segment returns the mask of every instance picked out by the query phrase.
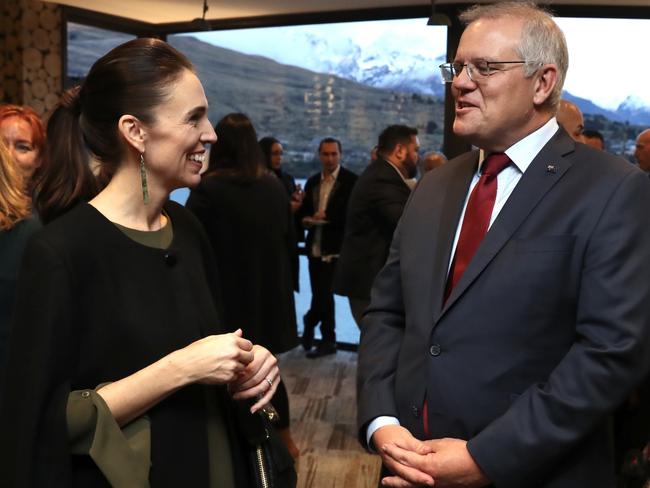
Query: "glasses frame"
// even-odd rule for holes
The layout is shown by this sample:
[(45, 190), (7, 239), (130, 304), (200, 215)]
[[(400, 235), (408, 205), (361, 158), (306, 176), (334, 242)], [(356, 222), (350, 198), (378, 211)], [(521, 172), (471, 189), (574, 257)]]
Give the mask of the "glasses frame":
[[(493, 61), (479, 60), (479, 61), (463, 63), (457, 62), (449, 62), (439, 65), (440, 70), (443, 82), (448, 83), (453, 82), (454, 78), (458, 77), (462, 72), (466, 68), (469, 79), (476, 83), (489, 78), (494, 72), (498, 72), (503, 70), (497, 70), (491, 71), (491, 65), (504, 64), (528, 64), (529, 62), (524, 60), (506, 61)], [(487, 74), (478, 74), (476, 63), (484, 63), (487, 70)], [(447, 76), (451, 72), (451, 79)], [(459, 65), (460, 69), (456, 69)]]

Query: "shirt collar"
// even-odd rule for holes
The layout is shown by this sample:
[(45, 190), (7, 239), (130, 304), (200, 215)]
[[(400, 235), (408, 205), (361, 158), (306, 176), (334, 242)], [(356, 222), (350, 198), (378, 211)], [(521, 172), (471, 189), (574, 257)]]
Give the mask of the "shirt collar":
[[(553, 136), (557, 131), (559, 127), (555, 117), (551, 117), (543, 126), (517, 142), (507, 149), (505, 153), (522, 174), (524, 173), (537, 155)], [(481, 149), (480, 155), (479, 172), (486, 155), (485, 151)]]
[(388, 163), (397, 173), (400, 177), (404, 183), (412, 189), (412, 183), (409, 182), (413, 179), (406, 179), (402, 173), (392, 162), (385, 158), (380, 158), (382, 159)]
[[(337, 178), (340, 171), (341, 165), (339, 164), (336, 169), (332, 172), (330, 176), (332, 177), (335, 182)], [(321, 172), (321, 180), (322, 182), (325, 178), (325, 176), (323, 172)]]

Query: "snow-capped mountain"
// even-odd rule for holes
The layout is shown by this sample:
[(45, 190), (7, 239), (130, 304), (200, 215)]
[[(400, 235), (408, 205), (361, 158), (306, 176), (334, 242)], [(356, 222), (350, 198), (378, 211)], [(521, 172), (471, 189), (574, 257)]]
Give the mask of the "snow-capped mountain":
[(583, 114), (603, 115), (609, 119), (620, 122), (628, 122), (632, 124), (650, 126), (650, 107), (647, 102), (638, 96), (630, 95), (620, 104), (616, 110), (611, 110), (601, 107), (590, 100), (574, 96), (570, 93), (565, 91), (563, 94), (563, 98), (567, 99), (577, 104)]
[[(279, 31), (273, 35), (274, 42), (262, 42), (252, 36), (245, 37), (240, 36), (228, 38), (227, 31), (215, 39), (205, 38), (209, 42), (246, 53), (265, 56), (284, 64), (297, 66), (314, 71), (328, 73), (375, 87), (425, 95), (444, 96), (444, 86), (437, 67), (446, 60), (444, 54), (437, 54), (430, 44), (414, 34), (411, 42), (404, 43), (404, 35), (400, 36), (399, 42), (386, 35), (378, 36), (370, 42), (366, 40), (362, 44), (347, 36), (333, 35), (329, 37), (300, 29)], [(440, 45), (438, 51), (442, 53), (445, 47)]]
[(392, 48), (389, 44), (380, 40), (362, 48), (350, 39), (333, 41), (311, 35), (308, 40), (315, 54), (311, 59), (309, 69), (331, 73), (341, 77), (376, 87), (435, 96), (444, 96), (444, 86), (438, 70), (438, 65), (445, 61), (444, 56), (429, 56), (417, 50), (406, 52)]
[[(291, 29), (277, 29), (272, 32), (252, 31), (224, 31), (213, 35), (209, 32), (204, 39), (208, 42), (244, 53), (264, 56), (283, 64), (296, 66), (320, 73), (328, 73), (374, 87), (409, 93), (439, 97), (444, 96), (444, 87), (437, 67), (446, 60), (444, 38), (434, 36), (432, 30), (423, 30), (420, 22), (377, 31), (368, 30), (364, 27), (344, 29), (323, 27), (316, 32), (308, 26), (297, 26)], [(641, 125), (650, 125), (650, 98), (630, 94), (616, 109), (604, 108), (593, 95), (590, 99), (576, 97), (565, 91), (565, 97), (575, 101), (585, 114), (602, 115), (612, 120)], [(193, 34), (202, 39), (201, 34)]]
[(650, 106), (648, 106), (646, 101), (635, 95), (630, 95), (620, 104), (616, 112), (625, 120), (628, 120), (637, 124), (646, 125), (650, 125)]

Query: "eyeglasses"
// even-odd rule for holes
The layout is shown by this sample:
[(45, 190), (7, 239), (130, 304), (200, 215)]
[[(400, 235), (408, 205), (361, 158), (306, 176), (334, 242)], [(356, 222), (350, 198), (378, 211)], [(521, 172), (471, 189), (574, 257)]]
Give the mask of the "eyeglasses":
[(504, 70), (492, 67), (492, 65), (513, 64), (526, 64), (528, 61), (492, 61), (479, 60), (465, 63), (458, 62), (448, 63), (444, 63), (439, 66), (442, 78), (445, 83), (449, 83), (462, 72), (463, 68), (467, 67), (467, 73), (470, 79), (475, 82), (479, 82), (485, 80), (495, 72), (502, 71)]

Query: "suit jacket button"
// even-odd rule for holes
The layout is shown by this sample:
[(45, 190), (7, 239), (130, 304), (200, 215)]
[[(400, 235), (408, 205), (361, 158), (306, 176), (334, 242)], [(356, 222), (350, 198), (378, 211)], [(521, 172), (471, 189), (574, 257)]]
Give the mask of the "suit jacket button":
[(415, 418), (419, 418), (420, 414), (419, 408), (416, 406), (412, 406), (411, 409), (412, 409), (412, 413)]
[(173, 267), (177, 262), (177, 258), (176, 254), (172, 251), (169, 251), (165, 252), (164, 257), (165, 262), (169, 267)]
[(436, 344), (432, 344), (434, 345), (431, 345), (429, 351), (432, 356), (436, 357), (440, 355), (441, 353), (441, 349), (440, 345)]

